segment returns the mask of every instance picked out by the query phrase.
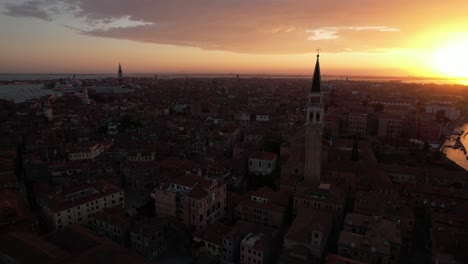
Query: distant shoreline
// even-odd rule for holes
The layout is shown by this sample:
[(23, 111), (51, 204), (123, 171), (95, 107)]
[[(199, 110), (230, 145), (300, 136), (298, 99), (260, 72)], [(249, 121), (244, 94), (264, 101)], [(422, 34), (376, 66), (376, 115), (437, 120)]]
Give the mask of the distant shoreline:
[[(388, 81), (411, 83), (424, 83), (447, 84), (458, 84), (462, 85), (466, 83), (468, 84), (468, 78), (449, 78), (435, 77), (413, 76), (394, 76), (350, 75), (327, 75), (325, 74), (321, 76), (323, 80), (338, 80), (361, 81), (369, 81), (390, 82)], [(233, 73), (221, 74), (184, 73), (157, 73), (153, 74), (143, 73), (130, 73), (125, 75), (126, 77), (141, 78), (154, 78), (156, 74), (161, 79), (168, 79), (189, 77), (190, 78), (236, 78), (237, 74)], [(42, 81), (71, 78), (74, 74), (68, 74), (64, 73), (54, 74), (40, 73), (36, 74), (18, 73), (0, 73), (0, 81)], [(239, 78), (311, 78), (311, 75), (293, 74), (239, 74)], [(109, 74), (91, 73), (89, 74), (75, 74), (77, 79), (97, 79), (116, 78), (116, 74)]]

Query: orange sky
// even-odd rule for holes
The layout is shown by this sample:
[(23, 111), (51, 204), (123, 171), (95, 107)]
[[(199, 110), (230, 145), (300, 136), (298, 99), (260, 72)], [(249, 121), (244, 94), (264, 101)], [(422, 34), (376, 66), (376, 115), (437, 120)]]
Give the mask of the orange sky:
[(468, 1), (464, 0), (439, 1), (431, 0), (420, 1), (402, 0), (384, 1), (366, 0), (332, 0), (326, 1), (304, 0), (179, 0), (165, 1), (143, 0), (80, 0), (0, 0), (0, 73), (113, 73), (120, 60), (126, 73), (251, 73), (282, 74), (310, 74), (313, 69), (316, 47), (322, 48), (322, 70), (324, 74), (356, 75), (429, 76), (449, 76), (468, 77), (468, 68), (465, 49), (460, 47), (468, 46), (468, 20), (466, 16)]

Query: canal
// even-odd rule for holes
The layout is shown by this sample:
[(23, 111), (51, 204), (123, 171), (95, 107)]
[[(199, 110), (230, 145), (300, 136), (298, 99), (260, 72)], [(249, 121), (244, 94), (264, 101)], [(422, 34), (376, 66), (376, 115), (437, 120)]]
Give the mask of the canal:
[(456, 146), (457, 139), (457, 135), (448, 136), (444, 144), (441, 148), (441, 150), (448, 158), (456, 163), (463, 168), (468, 171), (468, 161), (466, 153), (466, 149), (464, 152), (463, 147), (468, 148), (468, 124), (464, 124), (464, 125), (457, 128), (455, 132), (459, 133), (464, 132), (460, 136), (460, 141), (462, 146), (454, 148), (451, 146)]

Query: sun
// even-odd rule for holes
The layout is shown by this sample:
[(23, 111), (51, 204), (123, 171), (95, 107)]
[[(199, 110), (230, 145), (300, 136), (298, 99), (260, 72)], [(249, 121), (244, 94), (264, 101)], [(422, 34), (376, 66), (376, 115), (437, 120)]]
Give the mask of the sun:
[(443, 75), (447, 77), (458, 78), (468, 78), (468, 37), (466, 34), (465, 36), (456, 38), (446, 42), (446, 44), (442, 46), (434, 52), (434, 64), (437, 70)]

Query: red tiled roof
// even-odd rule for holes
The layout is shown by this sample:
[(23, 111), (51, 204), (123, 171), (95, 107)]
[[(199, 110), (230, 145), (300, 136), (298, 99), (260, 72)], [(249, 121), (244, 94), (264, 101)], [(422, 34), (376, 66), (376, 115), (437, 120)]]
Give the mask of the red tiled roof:
[(115, 226), (124, 227), (130, 225), (130, 220), (124, 217), (125, 213), (125, 209), (123, 207), (119, 206), (113, 206), (115, 207), (105, 208), (103, 211), (96, 213), (95, 218), (100, 221), (111, 224)]
[(205, 228), (201, 229), (194, 233), (194, 237), (208, 242), (217, 245), (222, 246), (222, 240), (225, 234), (232, 230), (229, 226), (223, 224), (218, 222), (216, 222), (216, 223), (208, 225)]
[(1, 252), (22, 263), (52, 263), (69, 255), (67, 252), (54, 245), (48, 243), (44, 243), (44, 240), (30, 233), (18, 232), (11, 233), (0, 235), (0, 244)]
[(196, 175), (190, 174), (186, 174), (188, 175), (185, 175), (172, 179), (170, 183), (176, 184), (182, 186), (192, 188), (196, 185), (197, 185), (199, 181), (204, 180), (202, 177)]
[(208, 196), (210, 194), (204, 190), (204, 189), (197, 185), (190, 191), (190, 197), (192, 197), (196, 199), (200, 200)]
[(143, 236), (148, 237), (152, 237), (155, 233), (163, 231), (166, 224), (166, 221), (159, 221), (158, 219), (152, 218), (146, 218), (142, 220), (137, 222), (136, 224), (132, 226), (131, 231), (134, 233), (140, 234)]
[[(327, 237), (330, 231), (333, 218), (333, 214), (326, 212), (320, 212), (312, 209), (310, 210), (303, 210), (296, 218), (289, 229), (285, 237), (286, 239), (296, 241), (307, 244), (311, 243), (312, 231), (317, 230), (321, 231), (325, 237)], [(327, 238), (322, 241), (325, 242)]]
[[(39, 193), (39, 199), (43, 201), (49, 208), (56, 212), (60, 211), (77, 206), (84, 203), (117, 193), (121, 192), (123, 190), (118, 187), (105, 181), (97, 181), (90, 184), (79, 185), (67, 188), (62, 191), (58, 193), (54, 192)], [(73, 201), (64, 196), (82, 190), (91, 188), (97, 191), (97, 193), (92, 194), (81, 199), (77, 199)]]

